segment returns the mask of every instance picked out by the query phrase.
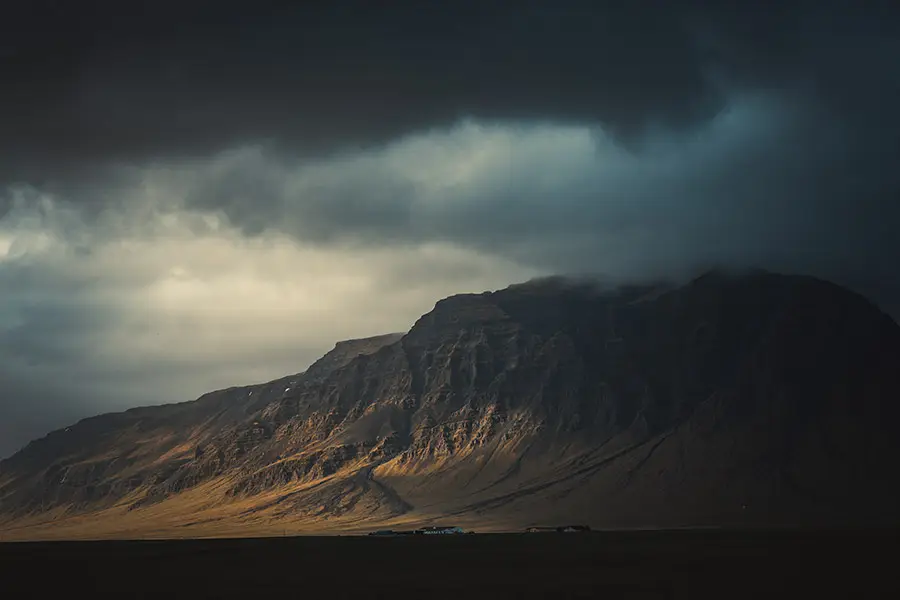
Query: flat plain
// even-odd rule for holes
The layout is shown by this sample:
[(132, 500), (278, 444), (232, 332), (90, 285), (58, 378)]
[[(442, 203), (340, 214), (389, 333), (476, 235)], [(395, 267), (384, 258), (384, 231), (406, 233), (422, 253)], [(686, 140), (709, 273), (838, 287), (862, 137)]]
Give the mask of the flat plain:
[(582, 533), (524, 533), (397, 537), (325, 536), (219, 539), (1, 543), (0, 548), (0, 580), (5, 597), (256, 598), (278, 593), (279, 597), (353, 598), (635, 598), (852, 597), (861, 598), (900, 597), (896, 566), (900, 536), (897, 530), (708, 530), (618, 531)]

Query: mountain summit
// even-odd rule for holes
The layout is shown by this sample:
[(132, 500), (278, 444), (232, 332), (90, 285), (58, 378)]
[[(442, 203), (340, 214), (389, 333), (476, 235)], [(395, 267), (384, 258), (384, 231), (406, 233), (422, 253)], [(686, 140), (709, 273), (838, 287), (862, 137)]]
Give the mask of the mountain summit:
[(733, 275), (714, 271), (681, 286), (634, 286), (606, 290), (588, 281), (538, 280), (490, 293), (457, 295), (440, 301), (407, 332), (341, 343), (303, 373), (264, 384), (216, 391), (187, 403), (141, 408), (91, 418), (37, 440), (0, 464), (0, 529), (21, 537), (227, 534), (237, 532), (346, 531), (451, 519), (472, 527), (500, 528), (578, 522), (597, 527), (649, 527), (717, 525), (897, 523), (900, 477), (895, 466), (900, 447), (895, 431), (900, 419), (900, 326), (864, 298), (835, 285), (813, 278), (756, 272)]

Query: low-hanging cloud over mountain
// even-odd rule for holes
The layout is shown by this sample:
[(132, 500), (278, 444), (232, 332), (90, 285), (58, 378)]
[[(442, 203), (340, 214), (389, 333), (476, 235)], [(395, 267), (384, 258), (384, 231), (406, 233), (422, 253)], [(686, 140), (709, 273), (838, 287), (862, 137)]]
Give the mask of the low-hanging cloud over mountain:
[(445, 12), (363, 8), (336, 1), (331, 8), (301, 9), (282, 3), (157, 3), (132, 17), (110, 4), (33, 3), (5, 25), (1, 55), (15, 92), (0, 98), (0, 377), (0, 456), (49, 429), (90, 413), (138, 404), (185, 400), (214, 387), (250, 382), (300, 370), (340, 339), (405, 329), (442, 295), (483, 290), (548, 273), (597, 274), (615, 280), (683, 276), (712, 265), (753, 266), (815, 274), (853, 286), (898, 315), (900, 287), (896, 277), (900, 140), (900, 39), (892, 5), (781, 3), (775, 12), (738, 7), (711, 11), (693, 3), (613, 8), (578, 3), (459, 4)]

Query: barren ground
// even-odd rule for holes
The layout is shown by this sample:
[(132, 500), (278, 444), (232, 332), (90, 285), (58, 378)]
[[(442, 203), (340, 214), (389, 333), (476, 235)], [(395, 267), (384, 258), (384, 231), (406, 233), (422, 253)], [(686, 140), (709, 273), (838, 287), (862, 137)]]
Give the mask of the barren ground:
[(381, 538), (350, 536), (199, 540), (0, 543), (0, 579), (5, 597), (255, 598), (274, 593), (295, 597), (359, 598), (510, 597), (686, 598), (785, 597), (899, 597), (893, 562), (898, 552), (898, 531), (691, 531), (596, 532), (588, 534), (499, 534)]

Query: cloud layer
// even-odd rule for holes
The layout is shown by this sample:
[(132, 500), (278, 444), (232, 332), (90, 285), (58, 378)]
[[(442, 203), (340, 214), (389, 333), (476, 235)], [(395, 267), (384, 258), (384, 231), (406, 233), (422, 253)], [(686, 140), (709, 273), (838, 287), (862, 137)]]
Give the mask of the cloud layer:
[[(387, 142), (428, 127), (449, 126), (463, 117), (600, 123), (609, 131), (628, 140), (654, 122), (686, 131), (711, 117), (728, 102), (723, 85), (757, 88), (778, 87), (800, 81), (816, 86), (824, 99), (846, 114), (879, 101), (863, 90), (895, 73), (898, 7), (887, 0), (860, 3), (787, 0), (763, 6), (758, 1), (740, 0), (716, 7), (698, 0), (596, 3), (573, 0), (458, 1), (437, 6), (400, 3), (389, 7), (356, 0), (300, 4), (283, 0), (159, 0), (138, 8), (109, 0), (86, 0), (76, 3), (36, 0), (11, 6), (0, 25), (0, 62), (9, 91), (0, 98), (0, 178), (49, 184), (61, 177), (80, 178), (109, 161), (137, 163), (170, 157), (200, 157), (248, 142), (273, 141), (284, 151), (313, 156), (335, 149)], [(897, 88), (880, 92), (884, 108), (891, 105)]]

